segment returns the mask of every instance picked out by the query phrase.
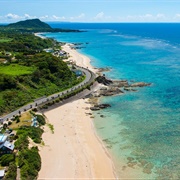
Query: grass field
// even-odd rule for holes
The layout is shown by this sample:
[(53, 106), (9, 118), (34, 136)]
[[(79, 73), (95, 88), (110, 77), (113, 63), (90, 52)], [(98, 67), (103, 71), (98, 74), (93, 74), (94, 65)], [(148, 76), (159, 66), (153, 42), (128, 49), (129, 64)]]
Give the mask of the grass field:
[(32, 121), (31, 123), (32, 115), (29, 113), (31, 112), (25, 112), (24, 114), (23, 112), (20, 118), (20, 122), (16, 123), (16, 121), (12, 121), (14, 122), (9, 126), (12, 130), (13, 128), (13, 130), (25, 125), (27, 126), (31, 126)]
[(6, 39), (0, 38), (0, 43), (9, 42), (13, 39), (7, 39), (9, 38)]
[(13, 64), (9, 65), (4, 65), (0, 66), (0, 73), (3, 74), (15, 76), (21, 75), (30, 74), (33, 72), (34, 72), (35, 68), (33, 67), (22, 66), (17, 64)]

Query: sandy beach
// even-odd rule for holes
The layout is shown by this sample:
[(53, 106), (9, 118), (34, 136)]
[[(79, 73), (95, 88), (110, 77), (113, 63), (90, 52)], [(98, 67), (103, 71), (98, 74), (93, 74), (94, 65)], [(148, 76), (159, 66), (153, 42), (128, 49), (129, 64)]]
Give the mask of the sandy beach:
[(79, 53), (79, 52), (74, 49), (73, 49), (70, 47), (74, 45), (68, 43), (66, 44), (63, 46), (62, 45), (62, 49), (68, 53), (69, 53), (70, 57), (69, 56), (68, 61), (72, 60), (73, 61), (77, 64), (76, 65), (86, 68), (87, 68), (93, 72), (96, 73), (97, 71), (98, 70), (94, 68), (90, 63), (90, 58), (88, 58), (88, 57), (84, 55)]
[[(116, 179), (114, 168), (113, 164), (106, 150), (101, 142), (97, 136), (93, 124), (93, 119), (86, 113), (90, 113), (88, 99), (79, 99), (79, 100), (69, 103), (44, 113), (48, 120), (48, 123), (52, 124), (54, 128), (54, 134), (47, 125), (45, 128), (45, 132), (43, 135), (43, 140), (45, 145), (40, 147), (40, 153), (42, 160), (42, 166), (39, 175), (38, 179)], [(77, 65), (85, 67), (95, 71), (95, 70), (90, 64), (90, 59), (87, 57), (70, 48), (67, 43), (62, 49), (69, 53), (70, 57), (69, 59), (73, 59)]]

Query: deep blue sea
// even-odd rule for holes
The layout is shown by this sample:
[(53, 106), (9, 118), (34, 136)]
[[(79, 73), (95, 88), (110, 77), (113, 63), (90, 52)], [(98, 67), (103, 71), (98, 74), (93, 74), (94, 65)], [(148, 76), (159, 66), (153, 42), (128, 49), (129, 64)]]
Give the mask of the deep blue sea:
[(79, 43), (84, 43), (83, 48), (78, 51), (90, 57), (93, 65), (96, 67), (110, 67), (111, 71), (106, 73), (106, 76), (113, 79), (124, 79), (137, 82), (142, 81), (153, 84), (151, 86), (138, 89), (138, 92), (128, 92), (123, 95), (103, 98), (100, 100), (104, 103), (109, 103), (112, 107), (99, 112), (106, 117), (101, 118), (99, 113), (95, 113), (95, 126), (99, 135), (104, 142), (106, 146), (113, 158), (119, 177), (124, 173), (138, 169), (142, 173), (138, 174), (140, 178), (165, 179), (180, 179), (180, 24), (160, 24), (126, 23), (122, 24), (114, 23), (49, 23), (53, 27), (57, 27), (64, 28), (85, 30), (85, 32), (77, 33), (47, 33), (46, 36), (50, 37), (62, 42)]

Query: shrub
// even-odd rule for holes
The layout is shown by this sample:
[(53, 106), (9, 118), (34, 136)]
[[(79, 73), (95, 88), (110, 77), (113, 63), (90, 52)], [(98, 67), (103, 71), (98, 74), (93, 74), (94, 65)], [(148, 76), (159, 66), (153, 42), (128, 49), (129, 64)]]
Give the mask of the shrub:
[(6, 155), (2, 155), (0, 158), (0, 162), (2, 166), (9, 166), (9, 164), (15, 160), (15, 155), (13, 154), (4, 154)]
[(39, 110), (37, 108), (33, 108), (32, 111), (37, 112)]
[(17, 141), (15, 142), (15, 146), (18, 150), (20, 147), (20, 149), (24, 148), (24, 145), (21, 145), (21, 141), (23, 144), (23, 139), (26, 143), (25, 144), (25, 148), (29, 147), (28, 146), (29, 140), (28, 142), (28, 138), (27, 140), (28, 136), (36, 143), (41, 143), (41, 138), (43, 131), (42, 129), (38, 127), (33, 127), (30, 126), (26, 127), (20, 127), (17, 132), (17, 134), (19, 137)]
[(11, 121), (8, 121), (8, 126), (9, 126), (13, 123)]
[(41, 160), (40, 156), (38, 152), (38, 148), (36, 147), (32, 147), (31, 149), (27, 149), (23, 151), (19, 154), (19, 162), (21, 162), (21, 164), (19, 164), (21, 168), (21, 179), (23, 180), (32, 179), (36, 179), (38, 174), (39, 169), (40, 171), (41, 165)]
[(46, 123), (45, 118), (41, 115), (36, 115), (38, 123), (41, 125), (45, 125)]
[(20, 121), (19, 117), (17, 120), (16, 118), (16, 123), (19, 123)]
[(29, 143), (28, 138), (27, 140), (27, 135), (23, 134), (19, 135), (18, 134), (18, 138), (15, 143), (15, 148), (19, 150), (22, 150), (27, 148)]
[(3, 125), (3, 129), (6, 129), (7, 128), (7, 124), (5, 122)]
[(7, 180), (15, 180), (17, 175), (17, 168), (15, 162), (11, 162), (9, 165), (9, 166), (8, 170), (4, 179)]

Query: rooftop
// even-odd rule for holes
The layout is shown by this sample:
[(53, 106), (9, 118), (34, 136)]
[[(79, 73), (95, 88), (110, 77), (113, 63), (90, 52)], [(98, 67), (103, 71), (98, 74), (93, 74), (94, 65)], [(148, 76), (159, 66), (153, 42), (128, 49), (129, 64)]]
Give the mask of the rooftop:
[(7, 137), (6, 135), (2, 134), (0, 134), (0, 143), (2, 143), (6, 141)]

